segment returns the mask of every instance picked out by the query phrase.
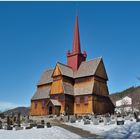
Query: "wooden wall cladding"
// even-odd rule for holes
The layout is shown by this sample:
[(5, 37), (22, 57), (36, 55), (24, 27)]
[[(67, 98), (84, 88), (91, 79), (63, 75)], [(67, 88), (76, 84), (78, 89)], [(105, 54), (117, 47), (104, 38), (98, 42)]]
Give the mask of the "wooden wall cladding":
[(105, 95), (103, 96), (109, 95), (107, 84), (104, 82), (102, 82), (98, 80), (98, 82), (95, 78), (94, 80), (94, 82), (93, 93), (94, 93), (98, 95)]
[[(96, 113), (104, 114), (108, 112), (112, 112), (114, 111), (114, 107), (108, 99), (103, 97), (104, 96), (108, 96), (109, 94), (107, 84), (107, 80), (108, 80), (106, 72), (104, 66), (103, 62), (101, 62), (97, 69), (97, 70), (94, 76), (85, 77), (81, 78), (75, 79), (62, 75), (60, 70), (59, 65), (56, 65), (52, 77), (53, 75), (53, 82), (49, 84), (39, 85), (37, 87), (38, 92), (47, 91), (50, 95), (50, 99), (54, 99), (59, 101), (61, 104), (61, 110), (60, 108), (56, 110), (58, 111), (60, 110), (60, 114), (61, 113), (67, 112), (67, 107), (69, 110), (69, 114), (88, 114), (93, 112)], [(42, 104), (42, 100), (37, 100), (35, 101), (31, 101), (31, 110), (30, 114), (33, 115), (43, 116), (44, 115), (48, 115), (48, 110), (47, 106), (43, 107)], [(74, 87), (74, 96), (70, 95), (67, 93), (64, 94), (64, 89), (63, 87), (64, 83), (66, 86), (66, 83), (69, 84)], [(80, 99), (79, 103), (75, 101), (78, 96)], [(65, 87), (65, 92), (71, 92), (71, 90), (66, 91)], [(37, 108), (36, 105), (36, 101), (37, 103)]]
[(64, 93), (63, 84), (62, 83), (62, 79), (60, 80), (53, 81), (51, 88), (51, 93), (49, 94), (55, 94)]
[(95, 75), (101, 77), (106, 80), (108, 79), (107, 75), (103, 62), (103, 60), (102, 60), (99, 65), (96, 71)]
[[(92, 100), (93, 102), (92, 97), (92, 95), (85, 95), (83, 96), (76, 96), (75, 99), (75, 101), (77, 97), (80, 98), (80, 103), (78, 103), (74, 102), (74, 113), (77, 114), (81, 114), (92, 113), (93, 111), (93, 107), (92, 109), (93, 105)], [(86, 96), (88, 98), (88, 102), (86, 103), (84, 100)]]
[(65, 112), (67, 112), (67, 106), (69, 108), (68, 112), (70, 113), (68, 114), (73, 114), (74, 112), (74, 97), (70, 95), (65, 95)]
[(53, 77), (61, 75), (61, 73), (60, 69), (58, 65), (57, 64), (54, 70), (52, 77), (53, 75)]
[[(31, 101), (31, 104), (30, 115), (35, 116), (41, 116), (49, 114), (48, 113), (46, 105), (44, 107), (43, 104), (43, 100), (38, 100), (34, 101)], [(46, 99), (45, 101), (47, 104), (48, 100), (48, 99)], [(37, 105), (36, 106), (36, 104), (37, 104)]]
[(50, 97), (51, 99), (58, 100), (61, 104), (61, 106), (60, 113), (64, 113), (65, 109), (65, 95), (63, 94), (51, 94)]
[(96, 114), (100, 114), (113, 113), (114, 112), (114, 108), (107, 98), (103, 98), (98, 96), (93, 96), (93, 112)]
[(92, 94), (93, 90), (94, 78), (92, 77), (87, 77), (85, 78), (77, 79), (75, 80), (74, 89), (75, 95), (91, 94)]
[(55, 69), (53, 73), (53, 81), (51, 86), (51, 90), (50, 94), (59, 94), (64, 92), (62, 81), (62, 77), (60, 69), (58, 65), (55, 67)]

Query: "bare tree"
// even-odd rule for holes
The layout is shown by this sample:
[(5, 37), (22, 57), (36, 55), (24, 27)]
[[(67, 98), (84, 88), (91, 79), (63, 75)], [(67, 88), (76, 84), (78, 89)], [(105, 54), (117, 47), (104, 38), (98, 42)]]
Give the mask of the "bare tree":
[(126, 114), (126, 107), (130, 107), (130, 102), (126, 99), (122, 99), (121, 101), (122, 113)]

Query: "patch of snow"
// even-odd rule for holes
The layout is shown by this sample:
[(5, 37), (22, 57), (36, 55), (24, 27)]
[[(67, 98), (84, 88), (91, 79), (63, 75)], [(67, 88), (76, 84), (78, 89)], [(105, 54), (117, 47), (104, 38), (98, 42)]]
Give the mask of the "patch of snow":
[(81, 138), (79, 135), (75, 134), (64, 129), (56, 126), (52, 126), (51, 128), (38, 128), (40, 129), (34, 128), (26, 130), (21, 130), (17, 131), (13, 130), (0, 130), (0, 139), (66, 139), (70, 138), (71, 139), (76, 139), (74, 138), (78, 139)]
[(116, 122), (115, 124), (105, 125), (103, 124), (105, 123), (100, 123), (99, 125), (95, 125), (92, 123), (88, 125), (84, 125), (83, 121), (79, 122), (76, 121), (76, 123), (67, 123), (65, 124), (80, 128), (84, 130), (86, 130), (94, 134), (96, 134), (100, 136), (103, 136), (104, 138), (111, 139), (115, 138), (117, 139), (121, 139), (119, 138), (123, 139), (132, 138), (130, 139), (140, 138), (140, 122), (134, 122), (136, 121), (130, 122), (132, 121), (127, 120), (124, 125), (116, 125)]
[(76, 123), (69, 123), (69, 122), (65, 124), (69, 125), (80, 128), (84, 130), (88, 131), (94, 134), (100, 135), (101, 134), (105, 131), (106, 131), (110, 130), (116, 126), (116, 124), (108, 125), (104, 125), (104, 123), (100, 123), (99, 125), (95, 125), (91, 122), (92, 123), (88, 125), (84, 125), (84, 122), (83, 121), (79, 122), (76, 121)]
[(102, 134), (104, 137), (104, 138), (113, 139), (111, 138), (115, 139), (113, 138), (120, 139), (135, 139), (140, 138), (140, 123), (138, 122), (132, 122), (134, 123), (129, 123), (122, 126), (117, 127), (109, 131), (107, 131)]

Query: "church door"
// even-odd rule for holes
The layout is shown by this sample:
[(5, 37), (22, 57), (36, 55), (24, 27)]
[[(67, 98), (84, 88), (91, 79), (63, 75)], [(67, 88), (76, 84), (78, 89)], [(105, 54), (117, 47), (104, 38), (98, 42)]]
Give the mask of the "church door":
[(53, 112), (52, 113), (53, 109), (51, 105), (49, 108), (49, 114), (50, 116)]

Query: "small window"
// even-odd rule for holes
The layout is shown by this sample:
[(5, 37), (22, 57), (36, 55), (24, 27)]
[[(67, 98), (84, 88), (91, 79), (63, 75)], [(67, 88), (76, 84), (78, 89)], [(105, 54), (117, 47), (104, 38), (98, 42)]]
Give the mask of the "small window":
[(88, 104), (88, 96), (85, 96), (84, 99), (84, 103), (87, 104)]
[(35, 101), (35, 110), (37, 107), (37, 101)]
[(81, 96), (80, 98), (80, 102), (83, 103), (84, 103), (84, 96)]
[(58, 99), (62, 101), (66, 98), (65, 97), (64, 95), (60, 95)]
[(80, 97), (76, 97), (75, 100), (76, 104), (80, 104)]
[(45, 108), (46, 102), (45, 100), (42, 100), (42, 108)]

